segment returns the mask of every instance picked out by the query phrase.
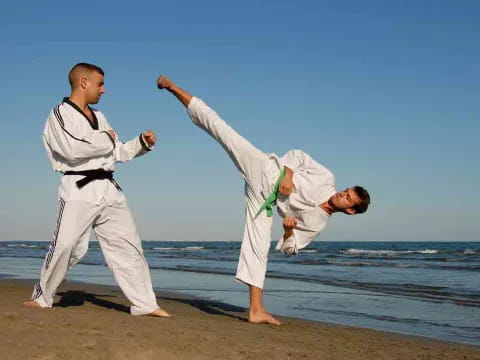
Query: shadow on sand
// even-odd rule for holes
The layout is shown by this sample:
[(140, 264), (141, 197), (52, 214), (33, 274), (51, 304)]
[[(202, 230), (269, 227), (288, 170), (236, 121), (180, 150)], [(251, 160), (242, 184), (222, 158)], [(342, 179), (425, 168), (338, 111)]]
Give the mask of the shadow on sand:
[[(65, 307), (82, 306), (87, 302), (100, 307), (111, 309), (126, 313), (130, 312), (129, 307), (119, 303), (111, 301), (105, 298), (116, 298), (116, 295), (102, 294), (96, 294), (79, 290), (70, 290), (57, 293), (60, 297), (60, 300), (53, 305), (56, 307)], [(197, 298), (178, 297), (172, 296), (156, 296), (160, 300), (181, 303), (189, 305), (201, 311), (211, 315), (216, 315), (223, 316), (243, 321), (248, 321), (245, 317), (240, 316), (236, 313), (244, 313), (247, 309), (240, 307), (216, 301)]]
[(122, 304), (116, 303), (103, 298), (115, 298), (115, 295), (99, 294), (95, 294), (79, 290), (68, 290), (68, 291), (57, 293), (60, 298), (60, 300), (53, 305), (57, 307), (61, 307), (82, 306), (86, 302), (108, 309), (113, 309), (122, 312), (130, 313), (129, 307)]
[(168, 301), (177, 302), (189, 305), (201, 311), (211, 315), (216, 315), (223, 316), (243, 321), (247, 321), (247, 319), (234, 313), (243, 313), (247, 310), (245, 308), (216, 301), (198, 298), (175, 297), (171, 296), (169, 297), (163, 296), (165, 297), (156, 297), (159, 299)]

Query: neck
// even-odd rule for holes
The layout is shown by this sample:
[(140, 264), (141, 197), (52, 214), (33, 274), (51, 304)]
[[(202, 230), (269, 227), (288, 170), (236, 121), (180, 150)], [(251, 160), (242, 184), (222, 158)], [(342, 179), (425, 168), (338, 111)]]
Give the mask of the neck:
[(73, 102), (75, 104), (81, 109), (85, 112), (86, 111), (88, 107), (88, 103), (83, 95), (84, 94), (79, 94), (78, 92), (72, 91), (71, 96), (70, 94), (69, 100)]
[(329, 201), (328, 200), (319, 205), (319, 207), (323, 210), (328, 214), (330, 215), (338, 211), (338, 209), (337, 209), (329, 203)]

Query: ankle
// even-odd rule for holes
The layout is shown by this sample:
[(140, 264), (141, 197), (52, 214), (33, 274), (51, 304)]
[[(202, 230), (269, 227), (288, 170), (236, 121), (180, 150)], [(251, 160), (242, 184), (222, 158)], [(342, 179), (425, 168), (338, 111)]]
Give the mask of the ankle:
[(253, 307), (249, 309), (249, 312), (253, 314), (264, 313), (266, 313), (266, 309), (262, 306), (258, 307)]

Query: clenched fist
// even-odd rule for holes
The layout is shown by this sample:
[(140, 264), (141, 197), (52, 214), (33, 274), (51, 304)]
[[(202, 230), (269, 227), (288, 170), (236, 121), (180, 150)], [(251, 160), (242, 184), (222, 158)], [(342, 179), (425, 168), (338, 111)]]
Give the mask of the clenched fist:
[(285, 216), (283, 220), (283, 224), (284, 230), (289, 230), (295, 228), (297, 225), (297, 219), (293, 217), (289, 216)]
[(160, 75), (157, 80), (157, 87), (160, 89), (167, 89), (171, 88), (173, 84), (166, 76), (162, 75)]
[(285, 168), (285, 176), (281, 181), (279, 185), (279, 189), (278, 189), (281, 194), (287, 196), (291, 194), (294, 190), (295, 189), (293, 181), (293, 172), (290, 168), (286, 167)]
[(291, 177), (285, 176), (282, 180), (279, 185), (279, 192), (283, 195), (287, 196), (291, 194), (292, 193), (294, 189), (294, 185)]
[(155, 144), (157, 139), (155, 133), (149, 129), (142, 134), (144, 139), (149, 147), (153, 147)]

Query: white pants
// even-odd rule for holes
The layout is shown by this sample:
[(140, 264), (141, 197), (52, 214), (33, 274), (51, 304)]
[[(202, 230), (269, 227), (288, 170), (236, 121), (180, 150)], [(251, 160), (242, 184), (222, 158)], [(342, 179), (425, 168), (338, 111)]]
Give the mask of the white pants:
[(265, 171), (269, 159), (268, 155), (256, 148), (221, 119), (215, 111), (210, 108), (200, 99), (193, 97), (188, 108), (188, 112), (193, 122), (212, 136), (226, 151), (245, 180), (246, 221), (236, 276), (236, 279), (244, 283), (258, 287), (263, 288), (267, 266), (271, 237), (272, 217), (267, 217), (265, 210), (256, 217), (254, 217), (266, 198), (261, 191), (265, 188)]
[[(140, 239), (138, 234), (130, 211), (125, 201), (116, 201), (109, 204), (102, 200), (99, 205), (79, 200), (64, 201), (60, 198), (60, 209), (54, 239), (51, 243), (41, 270), (40, 281), (35, 285), (32, 298), (43, 307), (51, 307), (56, 290), (64, 278), (68, 269), (79, 262), (87, 252), (92, 227), (95, 233), (109, 268), (112, 272), (116, 281), (132, 305), (130, 309), (132, 315), (143, 315), (148, 314), (158, 309), (155, 295), (153, 291), (148, 265), (144, 257)], [(86, 186), (95, 186), (94, 182)]]

